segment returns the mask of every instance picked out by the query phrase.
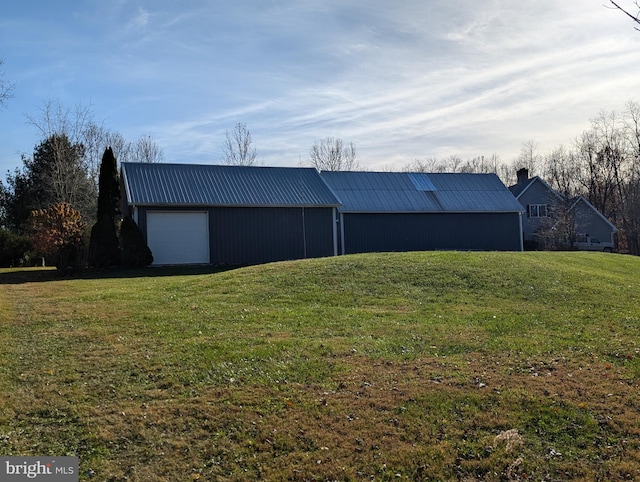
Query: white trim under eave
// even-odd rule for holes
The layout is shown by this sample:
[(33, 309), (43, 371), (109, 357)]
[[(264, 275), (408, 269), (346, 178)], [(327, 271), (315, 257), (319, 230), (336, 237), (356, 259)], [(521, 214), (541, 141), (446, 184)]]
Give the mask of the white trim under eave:
[[(126, 200), (127, 204), (131, 201), (131, 193), (129, 188), (129, 184), (127, 180), (127, 176), (125, 166), (123, 165), (122, 164), (120, 168), (122, 181), (124, 185), (125, 195)], [(131, 208), (135, 210), (135, 205), (131, 204)]]
[(337, 217), (337, 208), (333, 207), (335, 208), (332, 208), (332, 219), (333, 227), (332, 225), (333, 241), (333, 254), (334, 256), (338, 256), (338, 236), (337, 225), (339, 221)]
[(520, 247), (520, 251), (524, 251), (524, 237), (523, 224), (522, 217), (523, 219), (523, 214), (521, 211), (519, 214), (519, 227)]
[(344, 214), (341, 212), (339, 212), (340, 223), (341, 239), (342, 255), (346, 254), (345, 240), (344, 227)]

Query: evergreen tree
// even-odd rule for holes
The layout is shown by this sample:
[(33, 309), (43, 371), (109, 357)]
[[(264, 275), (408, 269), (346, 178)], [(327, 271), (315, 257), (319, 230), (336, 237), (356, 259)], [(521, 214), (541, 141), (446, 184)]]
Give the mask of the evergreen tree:
[(129, 267), (142, 267), (150, 265), (153, 261), (152, 253), (145, 241), (142, 233), (138, 226), (130, 217), (125, 217), (122, 223), (120, 233), (120, 240), (121, 244), (123, 265)]
[(8, 228), (18, 232), (27, 232), (30, 214), (33, 210), (44, 209), (55, 203), (67, 203), (80, 212), (85, 221), (93, 219), (96, 199), (96, 186), (88, 171), (84, 156), (84, 145), (72, 143), (67, 136), (55, 134), (49, 137), (35, 148), (32, 158), (22, 156), (23, 168), (7, 176), (8, 185), (4, 190), (4, 222)]
[(0, 267), (16, 266), (23, 263), (24, 254), (32, 248), (30, 241), (26, 236), (13, 233), (0, 227)]
[(120, 188), (117, 167), (117, 162), (110, 146), (105, 151), (101, 162), (99, 175), (97, 217), (98, 220), (105, 214), (113, 219), (117, 219), (120, 213)]
[(100, 167), (98, 200), (97, 219), (91, 230), (89, 253), (89, 264), (98, 267), (107, 267), (120, 264), (121, 257), (116, 225), (120, 212), (119, 208), (120, 190), (117, 169), (117, 163), (111, 148), (107, 148), (104, 153)]

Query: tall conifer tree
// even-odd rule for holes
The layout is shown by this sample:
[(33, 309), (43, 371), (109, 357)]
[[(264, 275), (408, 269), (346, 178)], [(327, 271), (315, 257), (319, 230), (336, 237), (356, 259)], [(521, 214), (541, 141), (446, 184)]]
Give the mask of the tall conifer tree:
[(121, 257), (116, 225), (120, 212), (119, 206), (120, 192), (116, 159), (110, 147), (105, 150), (100, 166), (97, 220), (91, 230), (91, 234), (89, 254), (89, 263), (96, 267), (107, 267), (120, 264)]

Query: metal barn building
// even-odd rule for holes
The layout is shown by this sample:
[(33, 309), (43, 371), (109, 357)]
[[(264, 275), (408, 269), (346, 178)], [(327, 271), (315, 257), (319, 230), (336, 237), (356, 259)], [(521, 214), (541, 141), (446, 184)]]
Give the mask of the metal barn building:
[(122, 184), (124, 193), (123, 214), (131, 216), (141, 229), (154, 256), (154, 265), (181, 264), (247, 265), (283, 260), (337, 255), (336, 207), (340, 204), (314, 168), (290, 168), (148, 163), (123, 163), (121, 167)]
[(522, 250), (521, 221), (522, 207), (498, 177), (494, 174), (361, 172), (321, 172), (322, 177), (340, 201), (339, 214), (339, 253), (344, 254), (371, 252), (432, 250)]

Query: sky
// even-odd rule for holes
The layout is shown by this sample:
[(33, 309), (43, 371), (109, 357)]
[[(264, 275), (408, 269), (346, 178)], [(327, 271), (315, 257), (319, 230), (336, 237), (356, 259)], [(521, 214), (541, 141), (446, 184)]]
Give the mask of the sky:
[[(629, 17), (609, 7), (609, 0), (231, 0), (42, 0), (26, 0), (4, 4), (0, 24), (1, 80), (15, 84), (13, 97), (0, 112), (0, 177), (21, 165), (21, 154), (31, 155), (42, 137), (26, 117), (38, 117), (49, 100), (73, 110), (78, 106), (90, 107), (95, 121), (130, 140), (149, 135), (164, 151), (164, 162), (214, 164), (222, 162), (225, 133), (241, 122), (250, 130), (259, 163), (268, 166), (297, 166), (306, 163), (311, 145), (329, 136), (355, 143), (361, 168), (368, 170), (398, 170), (417, 159), (458, 155), (464, 159), (497, 154), (504, 163), (514, 161), (527, 141), (534, 141), (542, 152), (571, 144), (600, 112), (623, 111), (629, 101), (640, 101), (640, 34)], [(633, 0), (619, 0), (620, 5), (637, 12)]]

